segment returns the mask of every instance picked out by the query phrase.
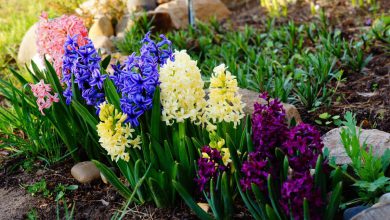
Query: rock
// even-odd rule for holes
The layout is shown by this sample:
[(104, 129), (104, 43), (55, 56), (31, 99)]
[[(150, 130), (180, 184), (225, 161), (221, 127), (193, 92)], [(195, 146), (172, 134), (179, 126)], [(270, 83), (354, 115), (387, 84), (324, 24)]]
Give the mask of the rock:
[(141, 11), (145, 10), (146, 11), (154, 10), (156, 7), (156, 1), (154, 0), (127, 0), (127, 7), (129, 12), (134, 12)]
[[(242, 101), (247, 105), (244, 108), (244, 113), (247, 114), (252, 114), (254, 110), (254, 104), (257, 102), (261, 104), (266, 104), (266, 101), (260, 98), (259, 97), (260, 94), (256, 92), (247, 89), (243, 89), (239, 88), (239, 93), (242, 97)], [(296, 119), (294, 120), (298, 123), (303, 121), (302, 120), (299, 113), (297, 109), (294, 105), (283, 103), (282, 103), (284, 108), (286, 112), (286, 116), (289, 122), (292, 119)]]
[(36, 43), (37, 41), (37, 35), (36, 35), (38, 24), (36, 23), (28, 29), (28, 30), (25, 34), (20, 45), (17, 58), (18, 62), (23, 65), (24, 64), (29, 63), (38, 52)]
[(356, 207), (352, 207), (345, 210), (343, 214), (343, 220), (349, 220), (351, 219), (358, 214), (363, 211), (371, 207), (367, 206), (354, 206)]
[(251, 0), (221, 0), (228, 8), (232, 10), (244, 5), (245, 4), (246, 4)]
[(100, 176), (103, 182), (103, 183), (108, 184), (108, 180), (107, 179), (104, 175), (104, 174), (100, 172)]
[(124, 0), (87, 0), (82, 2), (76, 10), (74, 11), (81, 17), (82, 17), (84, 22), (87, 27), (90, 27), (92, 24), (94, 19), (101, 18), (99, 17), (105, 16), (111, 20), (118, 20), (127, 12), (126, 3)]
[(202, 203), (200, 202), (196, 204), (201, 208), (201, 209), (207, 213), (209, 211), (210, 207), (208, 204), (209, 203)]
[[(171, 17), (169, 13), (165, 12), (162, 12), (150, 11), (146, 13), (147, 20), (152, 22), (150, 26), (153, 26), (153, 31), (155, 32), (164, 33), (169, 31), (173, 29), (174, 25)], [(142, 19), (143, 14), (141, 13), (135, 13), (131, 15), (129, 14), (125, 15), (120, 19), (115, 28), (117, 38), (122, 38), (124, 37), (126, 32), (134, 25), (136, 20), (138, 19)]]
[[(38, 69), (42, 71), (46, 69), (46, 67), (44, 63), (44, 61), (41, 56), (37, 53), (33, 56), (32, 61), (37, 65)], [(48, 57), (47, 55), (46, 57)]]
[(382, 220), (389, 219), (390, 213), (390, 203), (388, 204), (376, 207), (372, 207), (361, 212), (357, 215), (352, 218), (352, 220)]
[(147, 13), (148, 20), (152, 21), (153, 31), (160, 33), (165, 33), (173, 29), (174, 25), (172, 18), (169, 13), (165, 12), (161, 12), (151, 11)]
[(85, 162), (80, 162), (74, 165), (71, 170), (71, 175), (79, 182), (85, 184), (83, 183), (88, 183), (92, 181), (100, 178), (100, 172), (93, 162), (89, 161), (83, 161)]
[(390, 203), (390, 193), (385, 193), (387, 194), (383, 194), (380, 198), (378, 202), (380, 204), (386, 204)]
[(108, 17), (104, 16), (101, 17), (95, 20), (89, 31), (89, 39), (90, 37), (93, 42), (93, 39), (99, 36), (104, 36), (109, 37), (113, 35), (114, 35), (114, 31), (111, 21)]
[(108, 54), (112, 53), (115, 49), (114, 45), (111, 39), (106, 36), (98, 36), (92, 39), (91, 39), (96, 49), (101, 51), (103, 55), (104, 54)]
[(157, 0), (157, 5), (163, 4), (169, 2), (173, 0)]
[(118, 22), (116, 25), (115, 29), (116, 37), (119, 38), (123, 38), (125, 35), (126, 31), (128, 31), (135, 23), (133, 20), (133, 16), (129, 14), (127, 14), (123, 16), (122, 17)]
[[(328, 132), (322, 137), (323, 141), (325, 147), (329, 149), (329, 157), (335, 157), (336, 161), (336, 164), (347, 164), (352, 163), (350, 159), (347, 155), (341, 142), (340, 132), (342, 128), (335, 128)], [(360, 137), (360, 143), (366, 142), (368, 146), (373, 145), (373, 153), (378, 156), (382, 156), (386, 149), (390, 149), (390, 134), (376, 129), (362, 129)]]
[[(102, 181), (104, 182), (102, 183), (108, 184), (109, 183), (107, 179), (103, 173), (101, 172), (100, 171), (100, 176)], [(111, 171), (115, 172), (115, 168), (114, 167), (110, 167)]]
[[(229, 9), (219, 0), (197, 0), (193, 2), (193, 6), (195, 13), (196, 18), (202, 21), (207, 22), (214, 16), (220, 21), (229, 17), (231, 13)], [(169, 14), (172, 20), (173, 28), (179, 29), (184, 28), (188, 25), (188, 13), (187, 0), (175, 0), (159, 5), (155, 10), (155, 12), (165, 12)]]

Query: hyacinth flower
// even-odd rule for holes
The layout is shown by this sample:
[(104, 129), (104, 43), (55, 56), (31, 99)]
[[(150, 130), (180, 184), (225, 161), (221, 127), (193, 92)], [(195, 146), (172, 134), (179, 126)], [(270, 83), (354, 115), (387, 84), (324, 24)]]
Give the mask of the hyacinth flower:
[(323, 209), (324, 202), (319, 189), (315, 187), (314, 183), (314, 179), (310, 172), (306, 170), (306, 172), (299, 174), (294, 175), (284, 182), (281, 188), (281, 198), (279, 202), (284, 212), (288, 215), (292, 216), (293, 219), (300, 220), (304, 219), (304, 213), (303, 206), (304, 200), (305, 198), (310, 206), (310, 219), (318, 220), (322, 219), (320, 210)]
[(45, 114), (42, 110), (46, 109), (50, 108), (53, 102), (59, 102), (58, 93), (56, 93), (53, 95), (49, 93), (52, 91), (50, 84), (45, 84), (43, 80), (41, 79), (39, 83), (34, 84), (30, 84), (31, 90), (33, 94), (37, 99), (36, 102), (38, 106), (38, 108), (42, 115), (46, 115)]
[(179, 123), (183, 122), (187, 119), (196, 124), (200, 124), (205, 122), (204, 117), (204, 112), (207, 104), (205, 98), (205, 93), (203, 89), (204, 83), (201, 77), (200, 69), (197, 66), (197, 62), (191, 59), (185, 50), (180, 51), (175, 51), (174, 55), (175, 61), (168, 60), (166, 64), (161, 67), (160, 72), (160, 82), (161, 94), (160, 98), (163, 109), (162, 114), (162, 120), (166, 122), (167, 125), (171, 125), (175, 122)]
[(140, 55), (138, 56), (134, 53), (128, 57), (123, 65), (118, 64), (113, 66), (114, 72), (111, 77), (118, 92), (121, 96), (120, 103), (122, 111), (128, 115), (126, 122), (130, 122), (133, 127), (137, 127), (139, 124), (138, 118), (146, 111), (151, 109), (153, 97), (157, 86), (159, 85), (159, 76), (158, 71), (159, 67), (167, 62), (167, 60), (173, 60), (173, 55), (171, 47), (171, 43), (164, 35), (160, 35), (162, 41), (156, 43), (150, 39), (150, 32), (147, 33), (142, 41), (143, 44), (140, 51)]
[[(327, 193), (326, 183), (329, 176), (327, 169), (328, 161), (323, 158), (322, 151), (323, 145), (321, 141), (319, 132), (312, 126), (302, 123), (292, 128), (288, 128), (285, 122), (285, 114), (283, 108), (278, 100), (271, 100), (267, 93), (261, 96), (268, 102), (265, 105), (255, 104), (255, 110), (253, 114), (252, 121), (254, 152), (250, 152), (246, 161), (244, 161), (241, 170), (242, 176), (240, 180), (240, 184), (244, 191), (253, 191), (257, 200), (260, 192), (261, 194), (267, 196), (258, 203), (267, 204), (272, 203), (272, 210), (264, 210), (264, 207), (257, 206), (248, 194), (241, 194), (247, 206), (250, 207), (251, 213), (258, 218), (268, 219), (272, 216), (276, 216), (280, 219), (288, 218), (295, 219), (304, 219), (305, 215), (313, 219), (321, 219), (322, 216), (326, 216), (325, 219), (332, 219), (340, 202), (341, 182), (335, 181), (335, 187), (332, 192), (330, 199)], [(328, 199), (334, 202), (325, 209), (324, 205)], [(342, 171), (338, 168), (339, 176)]]
[(322, 154), (323, 144), (321, 140), (321, 136), (315, 127), (304, 123), (300, 123), (300, 124), (293, 128), (288, 132), (287, 138), (283, 145), (282, 149), (288, 156), (289, 164), (294, 171), (299, 172), (304, 172), (315, 168), (317, 161), (319, 155)]
[(100, 73), (100, 61), (101, 59), (96, 50), (91, 40), (87, 39), (87, 44), (82, 46), (77, 43), (78, 36), (68, 37), (64, 45), (65, 52), (63, 58), (62, 72), (63, 74), (62, 82), (65, 83), (66, 87), (63, 94), (66, 99), (66, 103), (69, 105), (72, 100), (72, 77), (74, 78), (74, 82), (80, 91), (82, 96), (86, 102), (87, 105), (94, 106), (98, 109), (99, 105), (104, 101), (103, 83), (106, 76)]
[(254, 104), (254, 112), (252, 116), (252, 138), (254, 146), (263, 156), (274, 160), (274, 153), (276, 147), (281, 147), (284, 141), (288, 131), (288, 127), (286, 122), (286, 118), (285, 111), (280, 101), (276, 99), (271, 100), (270, 96), (266, 92), (259, 96), (268, 102), (264, 105), (257, 103)]
[(267, 170), (267, 162), (260, 152), (251, 152), (248, 156), (248, 160), (244, 162), (242, 166), (241, 171), (244, 175), (244, 177), (240, 180), (240, 184), (241, 184), (244, 190), (250, 190), (252, 184), (256, 184), (262, 191), (266, 191), (267, 181), (267, 180), (269, 173)]
[(115, 109), (113, 105), (104, 102), (98, 107), (100, 108), (99, 115), (100, 122), (97, 126), (97, 131), (100, 138), (99, 141), (101, 145), (107, 152), (111, 157), (111, 159), (117, 162), (120, 158), (125, 161), (129, 161), (130, 156), (126, 149), (131, 148), (136, 148), (141, 149), (141, 137), (134, 134), (135, 130), (131, 128), (131, 127), (128, 123), (124, 123), (128, 115), (122, 113)]
[(223, 171), (227, 168), (219, 161), (222, 161), (222, 157), (221, 152), (217, 149), (213, 148), (209, 146), (203, 146), (201, 150), (201, 156), (198, 160), (197, 164), (198, 166), (198, 176), (195, 180), (200, 190), (201, 191), (205, 190), (206, 184), (208, 184), (211, 179), (217, 177), (220, 171)]
[(89, 42), (85, 39), (88, 35), (88, 30), (84, 25), (82, 20), (76, 16), (72, 15), (64, 15), (58, 18), (53, 19), (49, 19), (47, 13), (43, 12), (40, 18), (37, 29), (37, 46), (39, 55), (43, 58), (46, 54), (49, 61), (53, 61), (54, 68), (60, 80), (62, 78), (61, 74), (62, 62), (62, 58), (65, 52), (66, 48), (63, 47), (69, 36), (78, 36), (74, 39), (78, 46), (82, 46)]
[(228, 71), (224, 64), (222, 64), (214, 68), (212, 77), (210, 78), (209, 97), (207, 101), (206, 116), (210, 122), (214, 124), (223, 122), (230, 123), (234, 124), (235, 129), (240, 122), (240, 121), (244, 116), (243, 109), (244, 105), (241, 101), (241, 97), (238, 93), (238, 87), (236, 78)]

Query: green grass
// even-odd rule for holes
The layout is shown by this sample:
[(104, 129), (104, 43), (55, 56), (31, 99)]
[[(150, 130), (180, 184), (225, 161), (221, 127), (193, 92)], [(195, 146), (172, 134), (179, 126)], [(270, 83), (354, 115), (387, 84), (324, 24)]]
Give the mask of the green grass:
[(16, 62), (16, 59), (19, 47), (24, 35), (31, 26), (39, 20), (39, 17), (42, 11), (48, 12), (50, 17), (58, 16), (65, 12), (69, 12), (70, 8), (75, 6), (74, 5), (81, 0), (70, 0), (65, 2), (60, 0), (17, 0), (0, 0), (0, 15), (1, 13), (0, 22), (0, 75), (4, 76), (9, 76), (9, 68), (20, 68)]

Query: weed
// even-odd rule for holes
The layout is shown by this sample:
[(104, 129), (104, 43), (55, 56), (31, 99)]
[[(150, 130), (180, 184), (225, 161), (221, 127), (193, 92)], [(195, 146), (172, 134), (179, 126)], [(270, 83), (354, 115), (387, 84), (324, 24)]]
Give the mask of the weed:
[(31, 194), (33, 196), (35, 196), (39, 194), (45, 196), (43, 197), (47, 197), (51, 196), (51, 192), (48, 190), (46, 181), (47, 180), (43, 179), (39, 181), (27, 186), (26, 187), (27, 192)]

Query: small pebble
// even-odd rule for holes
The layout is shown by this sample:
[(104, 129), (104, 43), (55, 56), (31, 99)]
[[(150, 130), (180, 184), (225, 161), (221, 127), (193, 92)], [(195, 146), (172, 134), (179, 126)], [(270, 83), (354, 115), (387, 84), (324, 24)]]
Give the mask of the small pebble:
[(80, 162), (76, 164), (72, 167), (71, 172), (72, 176), (79, 182), (85, 184), (83, 183), (88, 183), (94, 180), (101, 178), (100, 176), (100, 172), (93, 162), (89, 161), (83, 161), (85, 162)]

